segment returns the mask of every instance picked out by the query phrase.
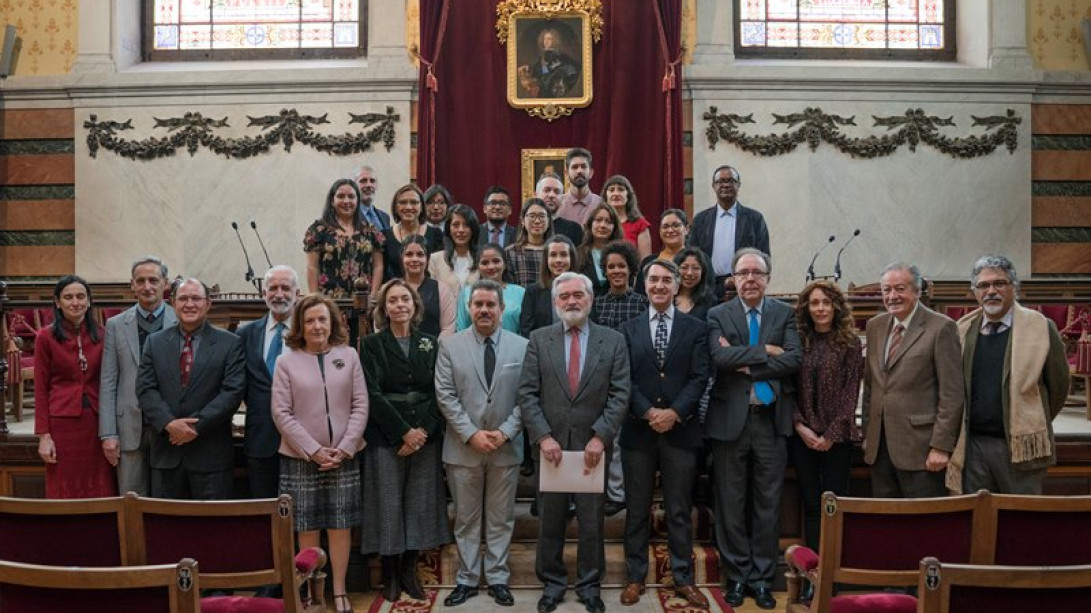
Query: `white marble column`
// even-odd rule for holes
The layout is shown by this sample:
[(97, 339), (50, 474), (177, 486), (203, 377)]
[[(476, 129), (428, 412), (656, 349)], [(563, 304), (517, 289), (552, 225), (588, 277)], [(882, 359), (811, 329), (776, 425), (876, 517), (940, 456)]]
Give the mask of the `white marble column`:
[(732, 2), (724, 0), (697, 0), (696, 14), (697, 24), (697, 39), (694, 49), (693, 64), (703, 64), (714, 63), (719, 64), (730, 63), (734, 61), (734, 43), (733, 6)]
[(1034, 70), (1033, 61), (1027, 51), (1026, 11), (1028, 6), (1025, 0), (990, 0), (989, 25), (991, 42), (989, 57), (989, 67), (994, 69), (1009, 70)]
[(114, 14), (112, 8), (113, 0), (80, 0), (78, 10), (78, 30), (77, 57), (71, 69), (72, 74), (87, 73), (110, 73), (117, 72), (112, 50), (112, 35), (114, 31)]

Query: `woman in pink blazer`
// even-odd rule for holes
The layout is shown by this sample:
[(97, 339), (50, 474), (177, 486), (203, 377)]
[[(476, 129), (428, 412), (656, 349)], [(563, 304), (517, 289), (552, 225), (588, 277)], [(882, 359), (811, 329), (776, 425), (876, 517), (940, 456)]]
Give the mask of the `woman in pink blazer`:
[(368, 417), (368, 392), (357, 353), (347, 345), (348, 336), (336, 303), (321, 294), (312, 294), (301, 299), (294, 309), (290, 330), (284, 341), (289, 349), (278, 358), (274, 373), (272, 392), (272, 417), (282, 437), (280, 448), (281, 460), (280, 491), (291, 495), (295, 502), (295, 525), (301, 549), (319, 545), (321, 529), (327, 530), (336, 611), (352, 612), (345, 586), (349, 554), (351, 528), (361, 522), (361, 480), (355, 455), (364, 447), (363, 435)]

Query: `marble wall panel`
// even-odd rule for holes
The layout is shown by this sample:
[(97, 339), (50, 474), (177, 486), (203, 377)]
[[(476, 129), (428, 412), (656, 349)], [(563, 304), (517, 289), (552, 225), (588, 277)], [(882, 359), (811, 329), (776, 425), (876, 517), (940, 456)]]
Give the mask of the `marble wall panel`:
[[(820, 275), (832, 275), (836, 251), (858, 227), (862, 232), (842, 255), (842, 284), (875, 282), (883, 265), (899, 259), (918, 263), (923, 273), (934, 278), (964, 278), (976, 257), (988, 252), (1002, 252), (1013, 258), (1019, 269), (1031, 269), (1030, 105), (928, 101), (867, 102), (846, 100), (799, 102), (757, 99), (694, 100), (694, 207), (697, 212), (715, 203), (710, 174), (719, 164), (733, 164), (743, 176), (739, 200), (762, 211), (769, 225), (774, 266), (770, 290), (785, 293), (801, 289), (811, 256), (834, 234), (838, 239), (819, 258), (815, 271)], [(976, 159), (956, 159), (921, 144), (915, 153), (905, 147), (886, 158), (854, 159), (823, 143), (814, 153), (804, 145), (787, 155), (759, 157), (722, 142), (710, 151), (704, 131), (708, 124), (702, 117), (710, 105), (722, 113), (753, 114), (756, 122), (742, 127), (747, 134), (784, 133), (788, 127), (774, 124), (771, 114), (800, 113), (806, 106), (820, 106), (826, 113), (856, 117), (856, 126), (842, 128), (850, 136), (878, 135), (884, 128), (871, 127), (871, 116), (903, 115), (907, 108), (923, 107), (928, 114), (954, 118), (956, 126), (941, 129), (950, 137), (985, 133), (979, 128), (970, 129), (970, 115), (1002, 115), (1011, 107), (1024, 120), (1019, 129), (1019, 146), (1012, 155), (1004, 149)]]
[[(350, 156), (327, 155), (296, 142), (289, 153), (277, 145), (268, 153), (244, 160), (227, 159), (204, 148), (191, 156), (183, 150), (172, 157), (148, 161), (130, 161), (102, 149), (91, 159), (82, 131), (77, 137), (76, 166), (76, 270), (92, 281), (125, 280), (132, 259), (147, 252), (162, 256), (174, 273), (198, 277), (227, 291), (247, 291), (251, 287), (243, 280), (247, 265), (230, 222), (237, 221), (256, 273), (261, 274), (268, 267), (250, 222), (255, 220), (273, 263), (287, 263), (302, 274), (306, 268), (301, 239), (307, 226), (321, 214), (328, 188), (335, 179), (354, 175), (361, 163), (375, 167), (381, 182), (375, 202), (386, 211), (395, 189), (409, 179), (408, 103), (391, 103), (402, 118), (396, 126), (396, 145), (389, 153), (381, 144), (369, 153)], [(190, 110), (217, 120), (227, 116), (230, 127), (215, 130), (224, 137), (258, 134), (258, 128), (246, 128), (247, 116), (275, 115), (287, 106), (309, 115), (327, 114), (331, 123), (315, 126), (316, 131), (327, 135), (360, 132), (362, 124), (349, 124), (349, 113), (384, 112), (388, 103), (335, 103), (169, 107), (87, 108), (76, 111), (80, 124), (90, 114), (119, 121), (131, 118), (136, 129), (122, 134), (129, 139), (165, 136), (165, 129), (153, 130), (154, 118), (177, 117)]]

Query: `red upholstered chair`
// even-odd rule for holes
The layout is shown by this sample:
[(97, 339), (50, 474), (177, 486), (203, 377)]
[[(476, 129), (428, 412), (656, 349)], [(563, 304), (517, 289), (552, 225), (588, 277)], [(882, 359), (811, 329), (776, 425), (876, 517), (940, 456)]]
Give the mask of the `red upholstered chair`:
[[(1091, 496), (1031, 496), (988, 494), (990, 517), (987, 521), (995, 525), (995, 539), (985, 542), (985, 563), (1013, 566), (1051, 566), (1091, 564)], [(1086, 607), (1091, 610), (1091, 600)]]
[(151, 613), (197, 613), (201, 611), (198, 598), (200, 588), (197, 563), (192, 560), (183, 560), (174, 564), (132, 567), (68, 568), (0, 561), (0, 609), (5, 613), (32, 613), (55, 612), (104, 613), (128, 612)]
[[(833, 596), (834, 583), (858, 586), (909, 587), (916, 585), (920, 559), (929, 555), (942, 555), (961, 562), (981, 562), (983, 553), (973, 537), (975, 529), (980, 532), (986, 519), (986, 497), (980, 494), (942, 498), (914, 499), (870, 499), (838, 497), (828, 491), (823, 496), (823, 513), (821, 533), (821, 557), (804, 546), (792, 546), (784, 553), (788, 569), (788, 611), (799, 613), (912, 612), (916, 610), (916, 598), (902, 594), (876, 593)], [(813, 600), (809, 603), (801, 601), (800, 592), (804, 578), (815, 587)]]
[(42, 565), (96, 567), (124, 566), (131, 564), (125, 553), (126, 532), (124, 527), (123, 498), (111, 498), (74, 500), (44, 500), (0, 497), (0, 560)]
[(918, 613), (981, 613), (1072, 612), (1091, 610), (1091, 566), (1022, 567), (985, 565), (967, 565), (943, 563), (929, 556), (920, 562), (918, 593), (920, 597)]
[[(285, 599), (230, 597), (207, 598), (202, 600), (202, 612), (217, 613), (231, 611), (301, 613), (305, 611), (325, 611), (324, 586), (326, 555), (321, 549), (313, 548), (294, 555), (293, 509), (291, 498), (285, 494), (277, 499), (225, 501), (184, 501), (142, 498), (130, 492), (125, 497), (125, 509), (130, 533), (128, 555), (135, 563), (152, 564), (182, 557), (194, 557), (201, 565), (203, 587), (213, 589), (238, 589), (280, 584)], [(312, 599), (305, 603), (299, 597), (299, 589), (306, 582)]]

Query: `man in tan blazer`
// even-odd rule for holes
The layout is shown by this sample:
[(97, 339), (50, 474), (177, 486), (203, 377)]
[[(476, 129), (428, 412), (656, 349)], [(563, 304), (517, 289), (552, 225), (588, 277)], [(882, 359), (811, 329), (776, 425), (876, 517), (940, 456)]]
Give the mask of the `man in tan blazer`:
[(886, 267), (879, 283), (886, 312), (871, 319), (866, 326), (867, 356), (865, 367), (863, 409), (865, 432), (865, 461), (872, 466), (872, 493), (874, 497), (899, 498), (946, 496), (944, 472), (956, 443), (962, 419), (965, 400), (958, 333), (954, 322), (920, 304), (921, 274), (915, 265), (896, 263)]

